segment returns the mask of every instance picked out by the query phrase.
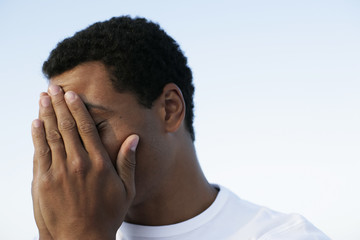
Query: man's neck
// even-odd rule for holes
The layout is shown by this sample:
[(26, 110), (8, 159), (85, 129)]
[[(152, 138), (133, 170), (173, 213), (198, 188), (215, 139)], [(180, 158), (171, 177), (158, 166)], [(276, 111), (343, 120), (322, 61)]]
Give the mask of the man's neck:
[(156, 226), (173, 224), (188, 220), (196, 216), (206, 210), (213, 202), (217, 195), (217, 190), (208, 183), (198, 163), (194, 147), (192, 143), (187, 146), (183, 146), (182, 148), (186, 148), (186, 151), (181, 151), (177, 154), (178, 158), (174, 167), (174, 172), (169, 174), (169, 178), (164, 181), (159, 192), (144, 202), (131, 207), (126, 217), (125, 221), (131, 223), (143, 225)]

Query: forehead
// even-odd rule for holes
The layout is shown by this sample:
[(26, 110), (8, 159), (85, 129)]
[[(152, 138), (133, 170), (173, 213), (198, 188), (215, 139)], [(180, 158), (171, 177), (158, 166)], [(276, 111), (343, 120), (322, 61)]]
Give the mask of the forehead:
[(109, 74), (104, 64), (100, 62), (88, 62), (79, 65), (70, 70), (63, 73), (50, 79), (50, 84), (55, 84), (60, 86), (65, 91), (73, 91), (80, 95), (80, 96), (84, 100), (90, 99), (88, 100), (92, 102), (97, 102), (97, 100), (106, 101), (116, 93), (115, 89), (114, 89), (110, 80)]
[(74, 68), (50, 79), (50, 84), (55, 84), (61, 86), (64, 92), (73, 91), (78, 94), (85, 104), (89, 106), (97, 106), (104, 109), (109, 112), (128, 112), (129, 109), (140, 107), (135, 95), (129, 92), (120, 92), (114, 89), (109, 73), (105, 65), (100, 62), (89, 62), (77, 66)]
[(111, 85), (110, 78), (107, 70), (104, 64), (100, 62), (94, 61), (92, 62), (88, 62), (80, 64), (73, 68), (65, 72), (50, 79), (50, 84), (55, 84), (60, 86), (64, 88), (75, 87), (79, 87), (83, 85), (82, 87), (92, 84), (107, 85)]

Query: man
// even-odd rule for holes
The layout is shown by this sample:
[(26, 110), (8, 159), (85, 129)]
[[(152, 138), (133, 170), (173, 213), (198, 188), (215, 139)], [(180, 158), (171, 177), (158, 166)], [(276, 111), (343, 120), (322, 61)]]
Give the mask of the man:
[(48, 92), (40, 94), (39, 119), (34, 120), (32, 127), (34, 147), (34, 176), (32, 190), (35, 218), (41, 239), (125, 239), (130, 240), (165, 239), (329, 239), (301, 216), (282, 214), (241, 200), (224, 187), (208, 183), (198, 163), (193, 142), (195, 138), (193, 126), (193, 96), (194, 90), (191, 71), (187, 65), (187, 61), (176, 42), (157, 25), (142, 18), (119, 17), (103, 22), (98, 22), (59, 43), (43, 66), (43, 72), (50, 81)]

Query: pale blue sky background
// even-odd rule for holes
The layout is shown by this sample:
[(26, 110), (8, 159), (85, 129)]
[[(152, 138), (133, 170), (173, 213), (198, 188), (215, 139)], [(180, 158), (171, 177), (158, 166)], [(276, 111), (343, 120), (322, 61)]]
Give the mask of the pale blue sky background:
[(198, 1), (67, 1), (32, 1), (0, 0), (0, 74), (1, 84), (0, 105), (1, 109), (0, 126), (1, 167), (0, 172), (0, 239), (31, 239), (36, 233), (36, 227), (33, 219), (30, 189), (32, 174), (32, 145), (30, 133), (30, 123), (37, 115), (38, 94), (46, 89), (47, 84), (41, 73), (41, 65), (57, 42), (94, 22), (125, 14), (144, 16), (159, 23), (170, 35), (176, 39), (187, 56), (194, 75), (196, 89), (195, 106), (197, 139), (196, 144), (199, 158), (204, 170), (210, 181), (224, 185), (236, 192), (240, 197), (283, 212), (299, 212), (334, 239), (359, 240), (360, 233), (360, 109), (360, 2), (347, 0), (314, 0)]

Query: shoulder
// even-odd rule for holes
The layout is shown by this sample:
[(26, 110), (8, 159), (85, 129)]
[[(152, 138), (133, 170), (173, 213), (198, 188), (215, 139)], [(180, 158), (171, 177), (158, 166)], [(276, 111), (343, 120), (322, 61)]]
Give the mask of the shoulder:
[(236, 229), (229, 239), (233, 240), (238, 239), (251, 239), (266, 240), (277, 239), (316, 240), (329, 240), (329, 238), (306, 219), (302, 216), (298, 214), (286, 214), (272, 210), (268, 208), (241, 199), (233, 193), (220, 185), (220, 191), (224, 191), (228, 195), (227, 202), (223, 208), (224, 215), (223, 218), (228, 220), (231, 224), (237, 225)]

